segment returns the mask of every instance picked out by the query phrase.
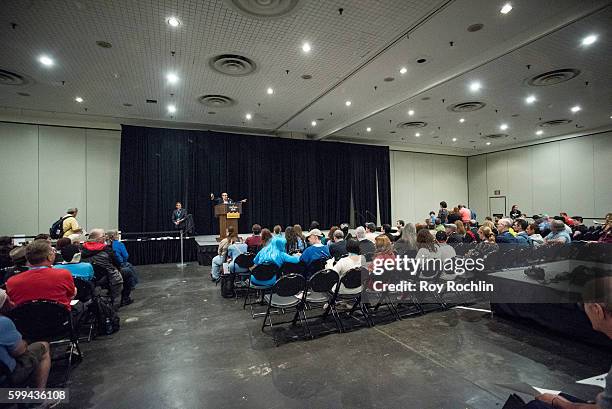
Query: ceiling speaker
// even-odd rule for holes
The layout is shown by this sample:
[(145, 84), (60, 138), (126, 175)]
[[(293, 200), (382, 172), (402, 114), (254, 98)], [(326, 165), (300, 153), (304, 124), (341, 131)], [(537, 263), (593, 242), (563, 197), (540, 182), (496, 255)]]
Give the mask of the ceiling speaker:
[(427, 123), (422, 121), (410, 121), (412, 122), (408, 122), (398, 123), (397, 128), (403, 129), (418, 128), (422, 128), (427, 126)]
[(256, 63), (247, 57), (235, 54), (223, 54), (210, 58), (209, 63), (212, 69), (222, 74), (233, 76), (244, 76), (254, 73), (257, 67)]
[(490, 134), (482, 136), (482, 139), (502, 139), (508, 137), (508, 134), (498, 133), (496, 134)]
[(15, 86), (20, 86), (25, 85), (31, 82), (31, 81), (27, 76), (6, 70), (0, 68), (0, 85)]
[(471, 101), (470, 102), (466, 102), (454, 104), (447, 107), (447, 110), (454, 112), (459, 112), (459, 113), (476, 111), (482, 109), (487, 105), (483, 102)]
[(203, 95), (198, 98), (198, 102), (208, 107), (220, 108), (224, 108), (232, 106), (236, 104), (235, 100), (227, 96), (221, 95)]
[(569, 124), (573, 121), (569, 119), (556, 119), (558, 120), (553, 120), (541, 122), (537, 125), (540, 127), (544, 127), (544, 128), (557, 126)]

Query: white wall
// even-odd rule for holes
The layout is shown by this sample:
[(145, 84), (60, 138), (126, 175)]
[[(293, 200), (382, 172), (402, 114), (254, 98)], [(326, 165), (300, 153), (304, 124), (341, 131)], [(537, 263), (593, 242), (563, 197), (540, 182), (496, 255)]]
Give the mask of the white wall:
[(450, 207), (460, 204), (467, 204), (468, 200), (467, 169), (467, 157), (397, 151), (390, 151), (392, 216), (393, 223), (399, 219), (409, 222), (424, 222), (430, 211), (438, 211), (440, 201), (446, 201)]
[(469, 206), (476, 210), (480, 221), (489, 213), (489, 197), (495, 196), (495, 190), (500, 190), (500, 195), (507, 198), (507, 213), (513, 204), (519, 204), (519, 209), (527, 214), (544, 213), (555, 215), (562, 211), (588, 218), (601, 217), (612, 210), (612, 184), (609, 179), (612, 174), (612, 131), (598, 134), (547, 143), (470, 157), (468, 161)]
[(3, 204), (0, 208), (0, 235), (26, 234), (30, 235), (48, 231), (51, 224), (66, 212), (68, 207), (79, 207), (78, 220), (87, 229), (101, 227), (106, 229), (117, 228), (119, 177), (120, 131), (23, 124), (0, 122), (0, 162), (2, 166), (2, 177), (0, 181), (0, 193)]

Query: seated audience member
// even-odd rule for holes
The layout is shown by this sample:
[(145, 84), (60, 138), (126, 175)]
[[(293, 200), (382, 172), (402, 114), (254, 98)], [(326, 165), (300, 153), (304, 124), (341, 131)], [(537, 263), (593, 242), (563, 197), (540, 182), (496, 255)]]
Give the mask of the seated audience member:
[(20, 334), (11, 320), (3, 314), (10, 309), (11, 303), (5, 291), (0, 288), (0, 363), (8, 370), (8, 374), (4, 376), (0, 373), (0, 385), (6, 381), (11, 387), (30, 387), (42, 389), (46, 387), (49, 372), (51, 366), (50, 345), (46, 342), (36, 342), (29, 344), (22, 339), (22, 335)]
[[(474, 241), (475, 241), (475, 237), (471, 231), (466, 230), (466, 223), (465, 223), (461, 221), (456, 221), (455, 224), (457, 228), (456, 230), (457, 234), (461, 237), (461, 241), (464, 243), (470, 243)], [(469, 221), (467, 223), (469, 226)]]
[(570, 217), (569, 216), (566, 212), (560, 212), (560, 216), (562, 217), (564, 222), (570, 229), (577, 224), (576, 220)]
[(72, 262), (75, 255), (80, 253), (80, 249), (77, 245), (73, 244), (69, 238), (64, 237), (57, 240), (56, 247), (57, 251), (59, 252), (63, 261), (68, 262)]
[(574, 216), (573, 219), (575, 223), (572, 227), (572, 240), (581, 240), (583, 235), (587, 233), (588, 232), (588, 228), (584, 223), (583, 217), (579, 216)]
[(4, 285), (5, 282), (12, 276), (29, 269), (27, 265), (26, 252), (26, 246), (19, 246), (12, 249), (9, 254), (11, 261), (11, 266), (0, 270), (0, 285)]
[(358, 226), (355, 231), (356, 237), (359, 243), (360, 251), (360, 255), (362, 255), (369, 259), (372, 257), (375, 252), (375, 248), (374, 243), (366, 238), (366, 232), (363, 226)]
[(7, 294), (14, 305), (18, 306), (30, 301), (41, 299), (55, 301), (62, 304), (67, 310), (71, 310), (70, 302), (76, 294), (76, 289), (73, 278), (69, 270), (63, 269), (56, 269), (52, 268), (55, 257), (55, 252), (49, 243), (43, 240), (35, 240), (26, 247), (26, 257), (30, 266), (29, 270), (20, 273), (11, 277), (6, 283)]
[(261, 237), (262, 227), (258, 224), (253, 224), (252, 229), (252, 235), (246, 239), (245, 244), (249, 247), (249, 251), (256, 252), (261, 247), (262, 241)]
[(499, 248), (496, 242), (496, 237), (491, 228), (483, 224), (478, 231), (479, 237), (481, 241), (473, 248), (466, 253), (465, 257), (474, 259), (477, 258), (484, 258), (489, 254), (498, 250)]
[(262, 248), (268, 244), (272, 239), (274, 237), (272, 233), (269, 229), (265, 228), (264, 227), (261, 231), (261, 246)]
[(275, 225), (273, 228), (273, 235), (276, 236), (282, 236), (282, 227), (279, 225)]
[(516, 233), (515, 240), (517, 244), (524, 246), (530, 245), (529, 235), (526, 231), (529, 224), (525, 219), (519, 218), (513, 221), (513, 228)]
[(301, 253), (304, 249), (304, 243), (297, 235), (293, 226), (288, 226), (285, 230), (286, 247), (285, 251), (290, 254), (295, 252), (299, 252)]
[(10, 252), (14, 247), (12, 243), (12, 239), (7, 236), (2, 236), (0, 239), (0, 269), (12, 266), (13, 265), (10, 256)]
[(438, 204), (440, 204), (440, 208), (438, 212), (438, 217), (441, 221), (441, 224), (445, 224), (447, 223), (448, 215), (449, 213), (447, 208), (448, 206), (446, 202), (442, 201)]
[(430, 211), (429, 213), (429, 217), (428, 224), (435, 225), (436, 213), (434, 211)]
[(52, 242), (51, 238), (49, 234), (41, 233), (35, 236), (33, 241), (38, 240), (42, 240), (52, 243)]
[[(434, 236), (427, 230), (421, 230), (417, 235), (417, 244), (418, 250), (415, 259), (440, 259), (440, 254)], [(432, 275), (432, 271), (427, 271), (423, 274), (426, 276)]]
[(457, 226), (456, 222), (451, 224), (447, 224), (445, 227), (445, 231), (447, 235), (447, 243), (450, 244), (456, 244), (463, 243), (463, 236), (458, 233), (457, 230)]
[(496, 238), (496, 243), (514, 244), (517, 242), (515, 237), (510, 231), (513, 222), (512, 219), (507, 218), (499, 219), (497, 226), (498, 234)]
[(63, 233), (62, 237), (65, 237), (71, 239), (71, 241), (80, 241), (83, 234), (83, 230), (80, 226), (76, 218), (78, 214), (78, 208), (71, 208), (67, 210), (66, 214), (63, 218), (62, 229)]
[(373, 243), (375, 242), (375, 238), (380, 234), (376, 232), (376, 226), (373, 222), (370, 222), (366, 223), (365, 228), (366, 235), (365, 237)]
[(349, 227), (348, 223), (342, 223), (340, 226), (340, 230), (342, 231), (344, 235), (344, 239), (347, 241), (353, 238), (352, 234), (349, 231)]
[(572, 233), (572, 230), (570, 226), (565, 222), (565, 218), (561, 216), (555, 216), (553, 219), (553, 220), (557, 220), (563, 222), (565, 231), (566, 231), (571, 238)]
[(300, 224), (296, 224), (293, 226), (298, 242), (298, 247), (302, 250), (306, 248), (306, 241), (302, 228)]
[(363, 262), (363, 257), (359, 253), (359, 241), (352, 239), (346, 241), (346, 248), (348, 256), (340, 258), (339, 260), (329, 259), (326, 264), (326, 268), (335, 270), (339, 274), (340, 278), (348, 271), (353, 268), (361, 266)]
[(544, 244), (544, 240), (540, 234), (539, 226), (535, 223), (534, 223), (527, 225), (526, 231), (528, 235), (528, 243), (532, 246), (536, 247), (541, 245)]
[(229, 263), (228, 268), (229, 272), (234, 273), (243, 273), (248, 271), (248, 268), (240, 267), (235, 265), (235, 261), (238, 256), (247, 252), (249, 247), (243, 242), (239, 235), (234, 243), (230, 244), (227, 250), (227, 260)]
[(559, 220), (553, 220), (550, 225), (551, 231), (544, 239), (544, 244), (567, 244), (571, 243), (571, 239), (570, 235), (566, 230), (566, 226), (563, 221)]
[[(285, 252), (286, 241), (283, 237), (277, 236), (273, 236), (271, 240), (259, 251), (254, 260), (255, 265), (268, 264), (274, 264), (280, 268), (285, 263), (292, 263), (296, 264), (300, 262), (300, 257), (290, 255)], [(271, 286), (276, 282), (276, 276), (264, 281), (259, 281), (251, 274), (250, 280), (252, 284)], [(321, 247), (328, 248), (321, 245)]]
[(606, 216), (605, 224), (603, 229), (599, 237), (598, 242), (605, 243), (612, 243), (612, 213), (608, 213)]
[(81, 261), (91, 263), (94, 269), (94, 278), (96, 285), (108, 290), (111, 299), (115, 308), (119, 308), (122, 304), (126, 305), (132, 302), (130, 296), (131, 289), (127, 283), (124, 287), (124, 278), (120, 270), (119, 262), (115, 259), (112, 249), (105, 244), (105, 231), (102, 229), (93, 229), (90, 233), (87, 241), (83, 244), (83, 248), (81, 254)]
[(549, 234), (551, 230), (550, 225), (551, 221), (548, 215), (544, 214), (542, 215), (535, 215), (532, 217), (534, 220), (538, 225), (540, 230), (540, 234), (544, 237), (545, 237)]
[(488, 227), (496, 237), (497, 233), (498, 235), (498, 231), (495, 224), (491, 219), (489, 216), (485, 221), (484, 221), (482, 226)]
[(307, 233), (306, 238), (309, 243), (309, 245), (300, 256), (300, 260), (306, 267), (307, 276), (313, 273), (312, 269), (312, 265), (315, 261), (323, 259), (328, 260), (331, 256), (329, 250), (329, 248), (321, 243), (321, 236), (323, 235), (319, 229), (313, 229)]
[(445, 231), (445, 227), (440, 218), (437, 217), (435, 220), (434, 229), (436, 232), (439, 231)]
[(516, 219), (521, 216), (522, 212), (518, 209), (518, 205), (514, 204), (511, 209), (510, 214), (509, 214), (511, 219)]
[(395, 260), (396, 254), (394, 253), (392, 244), (388, 237), (384, 235), (381, 235), (375, 238), (375, 245), (376, 251), (373, 258), (372, 262), (368, 266), (369, 271), (373, 271), (375, 263), (381, 262), (384, 266), (385, 260)]
[(416, 243), (416, 229), (413, 223), (409, 223), (401, 229), (400, 236), (394, 244), (394, 250), (397, 254), (402, 256), (404, 255), (415, 254), (417, 250)]
[(346, 249), (347, 242), (344, 238), (344, 234), (341, 229), (337, 229), (334, 233), (333, 242), (329, 246), (329, 250), (330, 254), (334, 259), (338, 260), (348, 254), (347, 247)]
[(392, 233), (392, 229), (390, 224), (383, 224), (382, 228), (383, 230), (383, 235), (387, 236), (391, 242), (393, 242), (397, 239), (396, 238)]
[(218, 254), (212, 259), (211, 270), (211, 280), (215, 282), (219, 281), (222, 267), (226, 260), (229, 246), (240, 240), (240, 238), (235, 230), (234, 226), (228, 226), (226, 233), (226, 237), (219, 243), (218, 248)]
[(339, 227), (337, 226), (331, 226), (331, 227), (328, 233), (325, 244), (329, 247), (329, 245), (333, 243), (333, 240), (335, 231), (339, 229)]
[(397, 233), (398, 237), (401, 233), (401, 230), (405, 227), (405, 223), (404, 220), (400, 220), (402, 219), (396, 221), (396, 227), (398, 234)]
[(447, 224), (453, 224), (457, 221), (462, 219), (461, 218), (460, 212), (458, 207), (454, 207), (448, 215), (447, 218)]
[(415, 227), (417, 234), (423, 229), (428, 230), (428, 226), (424, 223), (417, 223), (416, 222)]
[[(592, 325), (593, 329), (602, 333), (612, 340), (612, 277), (608, 276), (592, 280), (586, 284), (583, 297), (584, 301), (584, 310)], [(548, 393), (543, 394), (536, 397), (536, 401), (532, 401), (525, 406), (526, 409), (612, 409), (612, 367), (605, 379), (605, 385), (604, 390), (594, 397), (595, 403), (574, 403), (562, 396)]]
[(456, 253), (455, 249), (451, 246), (447, 244), (448, 237), (445, 231), (440, 231), (436, 233), (435, 237), (438, 247), (439, 257), (444, 261), (451, 258), (456, 257)]
[[(129, 257), (129, 254), (124, 244), (118, 239), (118, 235), (117, 231), (111, 230), (106, 234), (109, 240), (114, 254), (116, 259), (119, 263), (122, 274), (127, 270), (129, 270), (129, 274), (130, 282), (127, 283), (134, 289), (138, 283), (138, 277), (135, 269), (133, 265), (128, 261)], [(124, 281), (124, 287), (127, 282)], [(124, 279), (126, 278), (125, 274)]]

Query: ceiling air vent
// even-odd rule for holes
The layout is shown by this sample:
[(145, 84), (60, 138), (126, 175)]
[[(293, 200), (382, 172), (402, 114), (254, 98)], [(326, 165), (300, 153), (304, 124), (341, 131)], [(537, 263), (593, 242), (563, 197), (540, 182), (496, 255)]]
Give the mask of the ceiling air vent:
[(237, 102), (231, 98), (227, 96), (221, 95), (203, 95), (198, 98), (198, 101), (202, 104), (208, 107), (220, 108), (224, 108), (232, 106)]
[(20, 74), (6, 70), (0, 68), (0, 85), (15, 86), (20, 86), (25, 85), (31, 82), (25, 75)]
[(209, 63), (212, 69), (222, 74), (233, 76), (245, 76), (253, 73), (256, 69), (256, 63), (247, 57), (235, 54), (223, 54), (210, 58)]
[(418, 128), (422, 128), (427, 126), (427, 122), (417, 121), (414, 121), (410, 122), (398, 123), (397, 128), (403, 129)]
[(294, 11), (301, 2), (301, 0), (226, 0), (226, 3), (239, 12), (250, 17), (265, 18), (274, 18), (284, 16)]
[(465, 112), (470, 112), (479, 110), (485, 107), (486, 105), (484, 102), (473, 101), (469, 102), (464, 102), (451, 105), (446, 108), (450, 111), (462, 113)]
[(496, 134), (491, 134), (485, 135), (481, 138), (486, 139), (493, 139), (491, 140), (502, 139), (508, 137), (508, 134), (498, 133)]
[(531, 86), (548, 86), (557, 84), (568, 81), (574, 78), (580, 74), (580, 70), (576, 69), (566, 68), (564, 69), (560, 69), (547, 72), (537, 75), (526, 80), (527, 84)]
[(539, 127), (544, 127), (544, 128), (557, 126), (569, 124), (573, 121), (569, 119), (557, 119), (555, 120), (545, 121), (538, 124)]

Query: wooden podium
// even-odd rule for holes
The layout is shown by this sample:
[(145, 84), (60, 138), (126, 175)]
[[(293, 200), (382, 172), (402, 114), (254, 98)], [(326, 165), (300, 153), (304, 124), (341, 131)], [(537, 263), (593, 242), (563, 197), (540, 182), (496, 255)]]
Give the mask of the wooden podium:
[(238, 221), (240, 217), (242, 210), (242, 203), (238, 202), (239, 203), (223, 204), (219, 204), (214, 206), (215, 216), (219, 221), (219, 229), (220, 235), (215, 240), (220, 241), (227, 237), (226, 231), (229, 226), (233, 226), (236, 233), (238, 233)]

